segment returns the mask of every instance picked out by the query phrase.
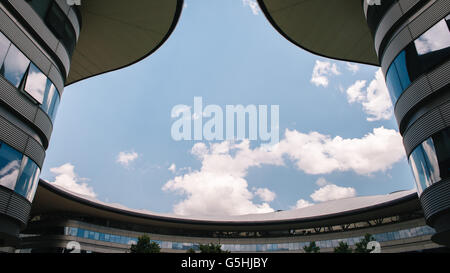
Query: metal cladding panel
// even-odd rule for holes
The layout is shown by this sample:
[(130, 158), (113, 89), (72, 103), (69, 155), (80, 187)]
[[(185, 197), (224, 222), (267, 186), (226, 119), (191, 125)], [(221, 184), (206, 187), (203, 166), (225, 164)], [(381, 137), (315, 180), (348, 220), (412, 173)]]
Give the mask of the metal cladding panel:
[(450, 1), (446, 0), (437, 1), (419, 16), (412, 21), (408, 26), (414, 39), (418, 37), (427, 30), (438, 22), (447, 15), (450, 11)]
[(13, 86), (2, 77), (0, 77), (0, 101), (2, 101), (10, 107), (12, 108), (25, 118), (31, 122), (34, 120), (38, 106), (34, 104), (22, 94)]
[(435, 90), (436, 91), (446, 86), (450, 83), (450, 61), (448, 61), (442, 65), (431, 72), (429, 73), (428, 77), (431, 85), (434, 91)]
[(416, 146), (420, 144), (434, 134), (444, 129), (450, 125), (441, 117), (449, 115), (448, 111), (450, 110), (448, 106), (450, 103), (450, 101), (439, 107), (437, 107), (425, 114), (415, 121), (405, 133), (403, 140), (406, 151), (407, 156), (409, 156)]
[(26, 155), (32, 159), (39, 167), (41, 169), (45, 158), (45, 150), (37, 141), (30, 137), (28, 140), (24, 153)]
[(62, 78), (61, 73), (56, 66), (52, 65), (49, 72), (49, 78), (50, 78), (57, 89), (61, 98), (64, 88), (64, 82)]
[(20, 0), (7, 0), (14, 8), (28, 23), (33, 29), (46, 43), (51, 49), (55, 51), (59, 42), (44, 23), (37, 13), (33, 9), (26, 1)]
[(36, 115), (34, 122), (34, 123), (44, 134), (47, 139), (47, 142), (49, 142), (53, 128), (52, 122), (48, 116), (43, 110), (39, 108)]
[(394, 110), (398, 125), (402, 123), (403, 119), (408, 112), (421, 101), (428, 96), (433, 93), (433, 91), (428, 80), (427, 75), (423, 75), (404, 91), (398, 100), (395, 106), (395, 110)]
[(69, 20), (73, 26), (75, 31), (77, 40), (78, 40), (80, 32), (80, 25), (78, 21), (78, 17), (77, 17), (76, 13), (73, 8), (70, 8), (69, 13), (67, 15)]
[(28, 137), (25, 133), (13, 125), (8, 121), (2, 117), (0, 115), (0, 141), (4, 142), (22, 153), (24, 152), (27, 143)]
[(434, 3), (430, 6), (418, 16), (409, 22), (409, 24), (399, 31), (399, 33), (394, 37), (392, 39), (386, 48), (385, 52), (382, 57), (382, 70), (386, 76), (387, 70), (395, 58), (409, 43), (413, 41), (417, 38), (427, 30), (438, 22), (447, 15), (450, 11), (450, 2), (447, 0), (439, 0)]
[(434, 217), (442, 211), (450, 209), (450, 179), (445, 179), (436, 183), (425, 189), (420, 198), (425, 217), (428, 223), (432, 223)]
[(27, 57), (32, 62), (46, 75), (50, 78), (51, 81), (58, 84), (57, 87), (63, 88), (61, 87), (64, 86), (62, 76), (60, 72), (52, 72), (52, 70), (58, 71), (58, 69), (52, 68), (52, 66), (57, 67), (48, 56), (42, 52), (26, 34), (17, 26), (15, 22), (11, 20), (5, 12), (0, 8), (0, 29)]
[(386, 75), (388, 69), (391, 64), (395, 58), (410, 42), (414, 40), (408, 28), (406, 27), (405, 27), (391, 40), (389, 44), (386, 48), (382, 57), (381, 66), (384, 75)]
[(375, 40), (374, 38), (375, 45), (375, 49), (377, 53), (378, 56), (379, 54), (380, 46), (382, 42), (385, 38), (385, 36), (392, 27), (404, 14), (401, 8), (400, 7), (399, 3), (395, 3), (386, 14), (381, 21), (375, 34)]
[(27, 201), (24, 197), (21, 196), (9, 189), (0, 186), (0, 213), (11, 217), (21, 222), (22, 226), (26, 225), (28, 221), (31, 209), (31, 203)]
[(70, 67), (70, 59), (67, 51), (63, 44), (59, 42), (57, 48), (55, 52), (58, 57), (62, 63), (66, 71), (66, 77), (69, 73)]

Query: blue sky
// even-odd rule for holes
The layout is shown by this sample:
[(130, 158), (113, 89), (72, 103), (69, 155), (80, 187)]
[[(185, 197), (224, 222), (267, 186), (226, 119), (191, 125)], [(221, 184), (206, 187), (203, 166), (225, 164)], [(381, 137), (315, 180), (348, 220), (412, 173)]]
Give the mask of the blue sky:
[[(142, 61), (124, 69), (88, 79), (65, 88), (41, 177), (77, 192), (93, 196), (102, 201), (121, 204), (133, 208), (180, 214), (240, 214), (291, 209), (329, 200), (354, 196), (385, 194), (399, 190), (415, 188), (414, 181), (407, 163), (383, 79), (377, 67), (351, 64), (320, 57), (298, 48), (280, 35), (251, 0), (188, 0), (175, 31), (160, 49)], [(280, 143), (274, 151), (267, 152), (260, 149), (260, 142), (250, 142), (248, 147), (238, 143), (195, 141), (174, 141), (171, 136), (171, 126), (176, 119), (171, 117), (171, 109), (178, 104), (193, 105), (195, 96), (202, 96), (204, 105), (217, 104), (225, 109), (225, 105), (280, 105)]]

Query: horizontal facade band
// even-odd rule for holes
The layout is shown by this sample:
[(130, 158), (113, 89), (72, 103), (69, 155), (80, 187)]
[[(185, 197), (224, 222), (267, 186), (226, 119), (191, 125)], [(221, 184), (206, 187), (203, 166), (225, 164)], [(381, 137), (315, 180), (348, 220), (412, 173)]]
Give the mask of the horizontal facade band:
[(431, 110), (416, 120), (407, 130), (404, 134), (403, 141), (406, 152), (408, 158), (412, 152), (417, 146), (436, 133), (450, 126), (450, 101), (443, 101), (441, 105)]
[(28, 221), (31, 209), (31, 203), (23, 197), (11, 190), (4, 187), (0, 186), (0, 214), (6, 215), (13, 218), (18, 221), (19, 221), (23, 229), (25, 227)]
[(382, 19), (377, 29), (374, 40), (375, 44), (375, 49), (378, 55), (380, 55), (380, 47), (382, 43), (386, 38), (386, 35), (397, 22), (406, 14), (417, 4), (423, 0), (400, 0), (392, 6)]
[(445, 179), (440, 181), (425, 189), (420, 198), (424, 213), (427, 223), (432, 223), (434, 219), (433, 218), (443, 211), (450, 209), (450, 179)]
[(447, 76), (450, 74), (450, 61), (446, 62), (432, 71), (428, 73), (423, 75), (409, 86), (401, 95), (397, 101), (394, 110), (397, 121), (400, 128), (402, 132), (407, 129), (404, 125), (405, 121), (403, 120), (408, 113), (414, 108), (418, 106), (421, 102), (437, 92), (441, 91), (441, 89), (450, 84), (450, 77)]
[(42, 142), (44, 147), (48, 147), (48, 146), (53, 128), (52, 122), (48, 115), (36, 104), (32, 103), (26, 96), (19, 91), (6, 80), (0, 76), (0, 102), (5, 104), (16, 112), (15, 114), (28, 122), (32, 126), (36, 129), (36, 131), (41, 137)]
[(389, 42), (383, 54), (380, 58), (382, 71), (386, 76), (387, 71), (398, 54), (409, 44), (414, 41), (429, 28), (433, 26), (450, 13), (450, 2), (445, 0), (436, 0), (435, 2), (431, 2), (426, 5), (407, 21), (394, 35)]
[(0, 4), (0, 31), (28, 57), (32, 63), (33, 62), (53, 83), (62, 96), (64, 87), (64, 83), (62, 75), (57, 66), (45, 52), (42, 48), (39, 47), (35, 41), (20, 28), (19, 27), (16, 22), (7, 15), (6, 11), (2, 9)]
[(0, 117), (0, 128), (3, 128), (0, 131), (0, 141), (4, 142), (18, 151), (32, 159), (41, 169), (45, 158), (45, 150), (40, 143), (30, 136), (25, 132), (13, 124), (8, 120), (1, 116)]

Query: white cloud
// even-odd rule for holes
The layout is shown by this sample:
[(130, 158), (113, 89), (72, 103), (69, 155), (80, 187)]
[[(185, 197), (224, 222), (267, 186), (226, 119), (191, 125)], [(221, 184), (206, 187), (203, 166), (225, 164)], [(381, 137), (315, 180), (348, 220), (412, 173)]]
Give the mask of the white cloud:
[(327, 87), (329, 83), (328, 76), (333, 75), (339, 75), (341, 74), (338, 69), (336, 64), (334, 62), (333, 64), (329, 62), (323, 62), (318, 60), (317, 59), (314, 67), (312, 76), (311, 81), (311, 82), (317, 86), (320, 86)]
[(345, 198), (354, 197), (356, 196), (356, 191), (354, 188), (350, 187), (340, 187), (336, 185), (332, 184), (329, 184), (317, 190), (312, 194), (309, 196), (316, 202), (324, 202), (328, 201), (341, 199)]
[[(191, 152), (202, 161), (202, 166), (200, 170), (192, 171), (184, 175), (175, 177), (174, 179), (169, 181), (163, 186), (163, 190), (177, 192), (187, 198), (174, 205), (174, 213), (181, 215), (238, 215), (242, 214), (270, 212), (274, 211), (268, 203), (275, 198), (275, 194), (267, 189), (258, 189), (252, 192), (248, 188), (248, 184), (245, 178), (250, 167), (257, 167), (263, 164), (278, 165), (283, 165), (282, 159), (276, 154), (270, 152), (263, 148), (250, 149), (248, 139), (237, 144), (227, 141), (207, 146), (203, 143), (198, 143), (194, 145)], [(251, 200), (258, 195), (264, 203), (259, 204), (255, 203)]]
[(391, 118), (393, 114), (393, 108), (392, 104), (382, 71), (379, 68), (375, 74), (375, 79), (371, 81), (368, 87), (364, 90), (366, 86), (366, 81), (358, 80), (351, 86), (347, 89), (347, 94), (348, 102), (351, 103), (357, 102), (362, 104), (364, 112), (370, 116), (366, 119), (369, 121), (386, 120)]
[(326, 185), (331, 184), (324, 178), (323, 177), (319, 178), (316, 182), (316, 186), (317, 185), (320, 187), (322, 187)]
[(329, 136), (314, 132), (307, 134), (302, 133), (295, 130), (286, 130), (284, 139), (273, 148), (275, 153), (288, 155), (291, 160), (295, 162), (298, 168), (309, 174), (325, 174), (337, 171), (353, 171), (362, 175), (368, 175), (375, 172), (384, 171), (391, 168), (392, 165), (405, 157), (401, 137), (397, 131), (381, 127), (375, 129), (361, 138), (345, 139), (339, 136), (332, 138)]
[(86, 183), (81, 182), (82, 179), (77, 176), (74, 170), (74, 165), (67, 163), (59, 167), (51, 168), (50, 171), (56, 175), (54, 183), (59, 186), (76, 193), (88, 196), (94, 198), (97, 196), (92, 187), (91, 187)]
[(257, 4), (256, 0), (242, 0), (244, 6), (246, 6), (250, 7), (251, 11), (252, 11), (253, 15), (258, 15), (260, 10), (258, 3)]
[(346, 66), (347, 70), (351, 71), (354, 74), (359, 71), (359, 65), (355, 63), (346, 62)]
[(116, 162), (126, 167), (128, 167), (130, 163), (137, 159), (139, 155), (135, 152), (120, 152), (117, 158)]
[(299, 209), (307, 207), (314, 205), (314, 204), (303, 199), (301, 199), (297, 201), (295, 206), (291, 208), (295, 209)]
[(177, 172), (176, 171), (176, 166), (173, 162), (173, 165), (172, 163), (168, 169), (170, 171), (173, 173)]
[[(275, 193), (267, 189), (255, 189), (249, 190), (246, 176), (249, 168), (267, 165), (284, 166), (286, 157), (295, 163), (297, 168), (309, 174), (325, 174), (337, 171), (353, 171), (361, 175), (369, 175), (375, 172), (388, 170), (395, 163), (404, 158), (404, 152), (401, 137), (395, 130), (390, 130), (380, 126), (361, 138), (345, 139), (338, 136), (332, 137), (315, 132), (305, 134), (297, 131), (286, 130), (285, 137), (277, 144), (270, 147), (266, 146), (250, 149), (250, 143), (247, 139), (239, 143), (227, 141), (212, 144), (198, 143), (194, 145), (191, 151), (201, 162), (201, 170), (189, 170), (186, 174), (178, 176), (166, 183), (162, 189), (180, 194), (184, 199), (173, 206), (174, 213), (182, 215), (233, 215), (269, 212), (273, 211), (269, 204), (275, 197)], [(317, 185), (324, 187), (314, 195), (316, 200), (327, 199), (319, 195), (324, 192), (331, 196), (347, 196), (341, 193), (333, 195), (334, 190), (340, 190), (322, 178), (318, 178)], [(259, 197), (263, 203), (253, 202), (254, 197)], [(352, 192), (348, 190), (343, 192), (348, 195)], [(299, 206), (308, 204), (300, 201)]]
[(262, 201), (267, 202), (271, 202), (275, 199), (276, 195), (275, 193), (266, 188), (260, 188), (256, 190), (255, 193)]

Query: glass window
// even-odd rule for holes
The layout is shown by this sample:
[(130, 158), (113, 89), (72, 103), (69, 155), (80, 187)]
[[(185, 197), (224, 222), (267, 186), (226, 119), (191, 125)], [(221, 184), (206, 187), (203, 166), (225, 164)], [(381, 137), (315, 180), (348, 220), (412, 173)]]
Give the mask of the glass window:
[(47, 88), (47, 83), (48, 81), (46, 76), (42, 73), (40, 69), (36, 67), (33, 63), (31, 63), (29, 68), (24, 90), (30, 95), (37, 101), (42, 105), (45, 93), (45, 92)]
[(406, 51), (402, 51), (396, 58), (394, 61), (394, 64), (397, 70), (397, 74), (401, 84), (402, 90), (406, 89), (410, 86), (411, 82), (408, 72), (406, 57)]
[(32, 202), (38, 183), (39, 178), (40, 170), (36, 163), (32, 160), (25, 156), (24, 156), (22, 161), (20, 174), (19, 178), (15, 187), (15, 191), (25, 197), (28, 201)]
[(4, 34), (0, 32), (0, 68), (2, 67), (4, 59), (5, 59), (7, 53), (11, 43), (10, 43), (9, 39), (5, 36), (4, 35)]
[(13, 190), (15, 186), (20, 170), (21, 163), (23, 155), (19, 152), (13, 148), (6, 144), (0, 142), (0, 185)]
[(26, 56), (15, 46), (11, 44), (11, 45), (5, 58), (4, 63), (2, 69), (2, 74), (11, 84), (17, 88), (19, 87), (29, 66), (30, 62)]
[(419, 192), (419, 194), (432, 184), (450, 176), (450, 128), (447, 128), (428, 139), (418, 146), (410, 155), (409, 162), (413, 172)]
[(35, 11), (41, 18), (45, 18), (46, 15), (49, 7), (52, 0), (26, 0)]
[(431, 28), (414, 41), (417, 51), (419, 55), (424, 55), (436, 51), (450, 47), (450, 41), (449, 28), (444, 18), (438, 23)]
[(49, 115), (52, 121), (54, 121), (56, 116), (57, 110), (59, 106), (60, 101), (60, 97), (59, 92), (55, 89), (54, 94), (49, 112)]
[(386, 84), (388, 88), (391, 98), (393, 104), (394, 106), (396, 102), (400, 96), (403, 91), (401, 84), (396, 67), (393, 63), (389, 69), (386, 75)]

